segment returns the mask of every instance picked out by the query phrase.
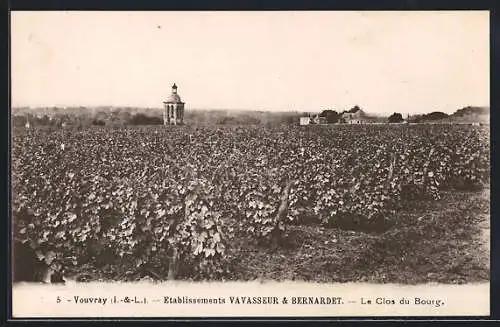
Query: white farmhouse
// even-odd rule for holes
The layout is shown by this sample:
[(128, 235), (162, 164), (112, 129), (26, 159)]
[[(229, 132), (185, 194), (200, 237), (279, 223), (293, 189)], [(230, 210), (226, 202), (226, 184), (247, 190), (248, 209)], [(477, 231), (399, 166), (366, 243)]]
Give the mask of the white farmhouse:
[(300, 117), (299, 124), (302, 125), (309, 125), (311, 122), (311, 118), (309, 117)]
[(356, 107), (352, 109), (343, 113), (341, 119), (342, 122), (348, 124), (361, 124), (366, 123), (366, 122), (364, 118), (364, 112), (360, 109)]

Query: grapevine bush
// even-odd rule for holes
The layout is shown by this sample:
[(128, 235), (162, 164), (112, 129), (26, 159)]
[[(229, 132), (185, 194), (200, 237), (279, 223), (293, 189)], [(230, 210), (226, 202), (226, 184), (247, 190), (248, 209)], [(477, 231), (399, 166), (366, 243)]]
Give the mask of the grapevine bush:
[(444, 125), (388, 126), (362, 126), (268, 127), (169, 128), (159, 127), (137, 128), (94, 128), (75, 130), (14, 130), (12, 146), (13, 228), (15, 241), (30, 247), (39, 259), (51, 264), (76, 266), (90, 262), (105, 264), (131, 265), (131, 269), (152, 269), (164, 275), (169, 266), (165, 264), (174, 248), (178, 251), (181, 278), (219, 278), (231, 273), (226, 269), (234, 238), (269, 241), (286, 233), (287, 224), (320, 224), (333, 227), (374, 229), (398, 219), (395, 213), (409, 200), (419, 198), (438, 200), (443, 190), (458, 188), (476, 189), (489, 181), (489, 132), (477, 126)]

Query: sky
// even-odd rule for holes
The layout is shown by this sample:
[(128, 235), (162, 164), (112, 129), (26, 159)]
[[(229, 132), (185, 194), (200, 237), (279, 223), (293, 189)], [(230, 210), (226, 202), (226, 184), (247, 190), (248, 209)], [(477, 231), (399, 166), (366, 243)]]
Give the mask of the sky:
[(161, 107), (174, 82), (178, 85), (178, 93), (186, 103), (186, 109), (229, 109), (318, 111), (325, 109), (345, 110), (357, 104), (368, 113), (383, 114), (396, 111), (402, 113), (451, 112), (468, 105), (488, 106), (490, 94), (489, 75), (489, 15), (488, 11), (392, 12), (275, 11), (271, 12), (67, 12), (11, 12), (11, 106), (112, 106)]

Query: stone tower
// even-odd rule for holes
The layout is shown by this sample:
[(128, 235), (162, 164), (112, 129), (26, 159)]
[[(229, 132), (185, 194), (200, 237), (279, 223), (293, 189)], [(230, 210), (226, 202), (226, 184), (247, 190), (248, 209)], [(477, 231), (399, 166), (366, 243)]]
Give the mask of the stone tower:
[(177, 87), (175, 82), (172, 87), (172, 91), (168, 98), (164, 102), (164, 110), (163, 119), (164, 125), (182, 125), (184, 117), (184, 102), (182, 102), (180, 97), (177, 92)]

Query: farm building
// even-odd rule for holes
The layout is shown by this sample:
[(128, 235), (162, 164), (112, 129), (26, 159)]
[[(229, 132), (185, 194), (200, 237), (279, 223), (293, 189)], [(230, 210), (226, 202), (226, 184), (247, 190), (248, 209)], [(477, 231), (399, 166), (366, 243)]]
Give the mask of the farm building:
[(314, 115), (316, 116), (310, 117), (311, 116), (300, 117), (299, 122), (300, 125), (322, 124), (327, 124), (327, 122), (326, 117), (322, 117), (318, 115)]
[(300, 125), (309, 125), (311, 122), (311, 118), (309, 117), (300, 117), (299, 122)]
[(343, 113), (341, 119), (342, 122), (348, 124), (362, 124), (367, 122), (364, 118), (364, 114), (362, 110), (358, 108), (355, 108)]
[(184, 117), (184, 107), (185, 103), (181, 101), (181, 99), (177, 92), (177, 87), (175, 82), (172, 87), (172, 91), (168, 98), (164, 102), (164, 108), (163, 121), (164, 125), (182, 125)]
[(317, 115), (312, 118), (312, 123), (317, 124), (327, 124), (327, 122), (326, 117), (322, 117), (319, 115)]

